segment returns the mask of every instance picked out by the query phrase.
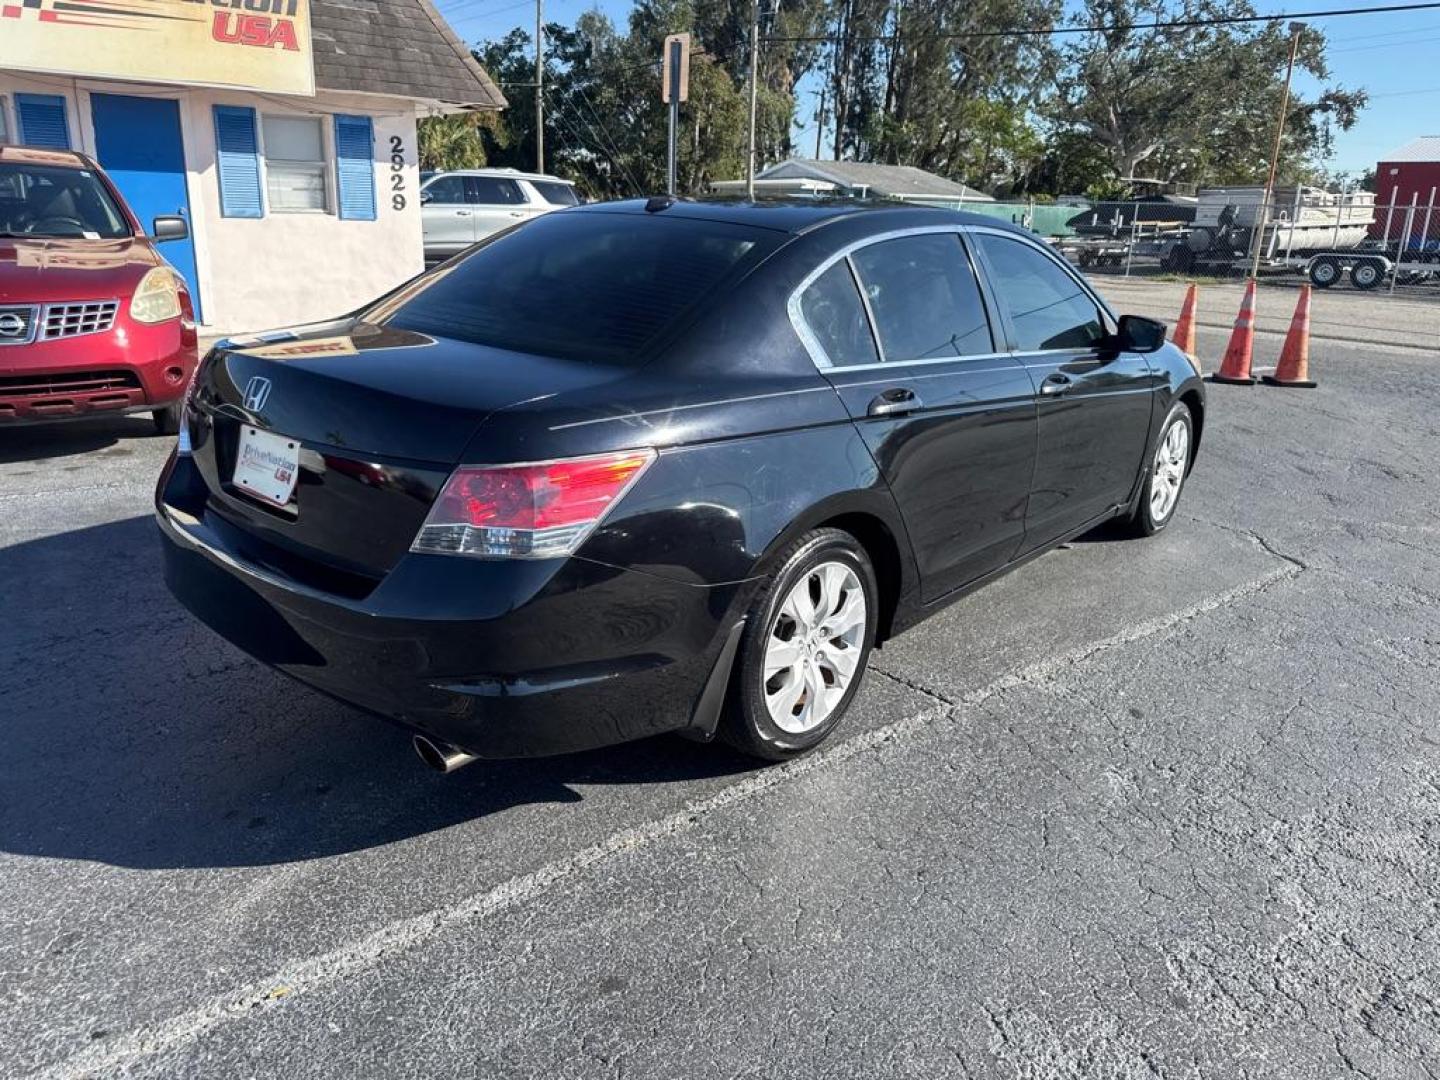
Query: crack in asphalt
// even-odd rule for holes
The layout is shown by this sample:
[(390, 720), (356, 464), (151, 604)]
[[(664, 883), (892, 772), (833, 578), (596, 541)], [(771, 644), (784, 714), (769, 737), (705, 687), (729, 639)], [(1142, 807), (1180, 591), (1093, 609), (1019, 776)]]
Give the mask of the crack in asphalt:
[(868, 670), (885, 679), (901, 687), (927, 697), (939, 704), (952, 707), (962, 704), (939, 691), (894, 672), (889, 671), (879, 667), (872, 661)]
[[(1165, 615), (1137, 623), (1109, 637), (1000, 677), (952, 702), (929, 690), (942, 704), (861, 733), (811, 755), (782, 764), (686, 804), (674, 813), (619, 831), (598, 842), (448, 906), (387, 924), (358, 939), (319, 955), (284, 966), (260, 981), (215, 997), (193, 1009), (88, 1048), (32, 1075), (62, 1080), (119, 1070), (140, 1060), (192, 1044), (219, 1027), (264, 1013), (283, 1002), (375, 968), (385, 959), (412, 950), (450, 928), (480, 921), (530, 902), (617, 857), (694, 829), (701, 821), (726, 808), (755, 799), (781, 785), (840, 764), (929, 727), (936, 721), (954, 718), (962, 708), (972, 708), (1015, 689), (1049, 680), (1103, 653), (1182, 626), (1213, 611), (1264, 592), (1303, 573), (1303, 566), (1288, 558), (1285, 567)], [(896, 682), (905, 680), (882, 672)]]
[(1292, 565), (1302, 572), (1311, 569), (1310, 565), (1298, 557), (1280, 549), (1276, 543), (1254, 529), (1210, 520), (1192, 515), (1187, 520), (1228, 533), (1246, 538), (1267, 553)]

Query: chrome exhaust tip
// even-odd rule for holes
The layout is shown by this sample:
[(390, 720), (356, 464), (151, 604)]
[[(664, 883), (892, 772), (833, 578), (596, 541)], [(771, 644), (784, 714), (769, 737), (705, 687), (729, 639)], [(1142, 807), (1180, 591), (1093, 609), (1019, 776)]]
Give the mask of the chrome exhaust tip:
[(443, 774), (451, 773), (476, 760), (477, 756), (445, 742), (434, 740), (425, 735), (417, 734), (412, 737), (412, 744), (418, 756), (430, 768)]

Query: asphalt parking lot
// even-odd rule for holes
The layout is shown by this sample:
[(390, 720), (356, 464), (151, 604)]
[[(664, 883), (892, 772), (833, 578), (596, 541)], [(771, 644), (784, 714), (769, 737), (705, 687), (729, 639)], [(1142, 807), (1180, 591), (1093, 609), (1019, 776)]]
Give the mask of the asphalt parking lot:
[[(668, 738), (569, 758), (475, 765), (447, 778), (422, 769), (401, 734), (271, 674), (189, 619), (164, 592), (148, 500), (168, 445), (142, 419), (0, 433), (0, 1065), (7, 1076), (1215, 1077), (1440, 1076), (1440, 400), (1435, 305), (1428, 349), (1319, 338), (1311, 353), (1319, 391), (1214, 386), (1201, 456), (1172, 529), (1147, 542), (1092, 534), (1002, 580), (885, 647), (841, 736), (811, 758), (763, 769), (721, 750)], [(1128, 308), (1173, 318), (1169, 293), (1138, 294)], [(1225, 336), (1206, 325), (1200, 343), (1212, 371)], [(1257, 363), (1274, 362), (1280, 337), (1259, 334)], [(1317, 320), (1354, 321), (1317, 296)]]

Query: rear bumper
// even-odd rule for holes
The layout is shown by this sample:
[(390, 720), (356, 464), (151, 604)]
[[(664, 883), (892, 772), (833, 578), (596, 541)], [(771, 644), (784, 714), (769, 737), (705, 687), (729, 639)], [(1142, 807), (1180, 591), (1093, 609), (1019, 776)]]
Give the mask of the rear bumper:
[(109, 332), (0, 348), (0, 425), (41, 423), (163, 408), (181, 398), (199, 360), (195, 324), (179, 319), (150, 327), (122, 319)]
[(214, 630), (257, 659), (335, 698), (485, 757), (521, 757), (581, 750), (689, 727), (726, 635), (720, 631), (745, 585), (691, 586), (584, 560), (488, 561), (436, 555), (407, 555), (362, 601), (322, 593), (236, 556), (220, 528), (175, 506), (186, 498), (165, 499), (167, 487), (188, 482), (168, 466), (156, 498), (167, 585), (184, 606)]

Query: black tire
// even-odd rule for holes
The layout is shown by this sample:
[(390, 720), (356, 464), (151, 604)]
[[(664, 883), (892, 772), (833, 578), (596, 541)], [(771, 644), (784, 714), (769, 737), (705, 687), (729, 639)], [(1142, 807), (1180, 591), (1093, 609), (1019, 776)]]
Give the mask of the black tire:
[(151, 416), (156, 433), (160, 435), (174, 435), (178, 433), (181, 413), (181, 403), (177, 402), (167, 407), (152, 411)]
[(1311, 263), (1308, 274), (1310, 282), (1315, 288), (1322, 289), (1328, 288), (1336, 284), (1341, 278), (1342, 272), (1339, 262), (1332, 258), (1320, 258)]
[[(1127, 524), (1130, 535), (1141, 537), (1150, 537), (1161, 531), (1172, 521), (1193, 461), (1195, 443), (1193, 418), (1187, 405), (1177, 401), (1161, 426), (1155, 441), (1148, 450), (1145, 478), (1138, 502)], [(1153, 498), (1159, 472), (1156, 466), (1160, 451), (1175, 424), (1183, 424), (1185, 431), (1185, 457), (1173, 497), (1162, 513), (1157, 515)]]
[(1188, 274), (1194, 266), (1196, 261), (1196, 253), (1183, 242), (1177, 242), (1166, 253), (1162, 263), (1162, 268), (1168, 272), (1178, 274)]
[(1352, 266), (1350, 273), (1351, 284), (1357, 289), (1367, 291), (1374, 289), (1380, 284), (1384, 277), (1384, 265), (1376, 259), (1363, 259)]
[[(740, 644), (719, 731), (720, 738), (745, 754), (771, 761), (783, 761), (802, 755), (822, 743), (841, 722), (862, 683), (876, 631), (880, 594), (872, 564), (862, 545), (848, 533), (834, 528), (821, 528), (802, 535), (777, 556), (778, 570), (751, 608)], [(843, 697), (817, 726), (800, 734), (785, 731), (774, 721), (766, 704), (764, 671), (767, 647), (782, 620), (782, 605), (797, 583), (825, 563), (840, 563), (853, 570), (865, 602), (864, 632), (858, 646), (859, 655)]]

